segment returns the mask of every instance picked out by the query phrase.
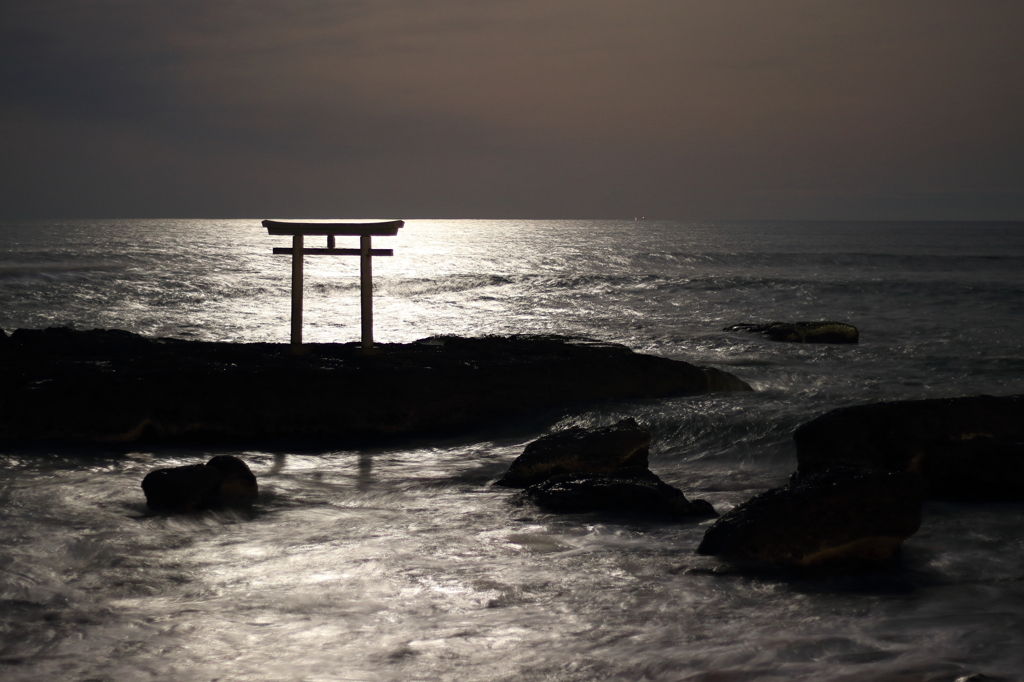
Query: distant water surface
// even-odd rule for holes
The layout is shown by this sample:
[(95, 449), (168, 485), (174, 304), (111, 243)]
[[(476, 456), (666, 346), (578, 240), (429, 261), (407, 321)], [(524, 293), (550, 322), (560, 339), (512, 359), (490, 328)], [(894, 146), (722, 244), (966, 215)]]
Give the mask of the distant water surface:
[[(789, 579), (712, 574), (718, 562), (692, 554), (709, 522), (670, 524), (595, 516), (554, 516), (508, 505), (509, 491), (488, 485), (538, 432), (536, 424), (509, 424), (505, 431), (397, 448), (319, 453), (240, 452), (260, 479), (262, 498), (253, 518), (222, 514), (172, 518), (148, 515), (138, 483), (152, 468), (203, 461), (216, 451), (0, 452), (0, 680), (752, 680), (949, 680), (973, 672), (1024, 679), (1024, 505), (927, 504), (924, 528), (907, 542), (899, 571), (858, 577)], [(733, 372), (758, 391), (604, 406), (549, 426), (601, 425), (632, 415), (653, 430), (651, 468), (668, 482), (725, 510), (785, 480), (796, 466), (791, 431), (800, 424), (834, 407), (886, 400), (1024, 392), (1024, 225), (1003, 223), (695, 223), (647, 221), (409, 221), (396, 237), (376, 238), (373, 246), (395, 249), (395, 257), (374, 259), (376, 339), (402, 343), (438, 334), (554, 333), (586, 336)], [(0, 223), (0, 328), (116, 328), (186, 339), (287, 342), (291, 258), (270, 253), (288, 239), (272, 237), (255, 220), (67, 221)], [(359, 335), (358, 258), (306, 258), (306, 341), (355, 341)], [(721, 330), (737, 322), (846, 320), (862, 332), (857, 346), (783, 344)]]

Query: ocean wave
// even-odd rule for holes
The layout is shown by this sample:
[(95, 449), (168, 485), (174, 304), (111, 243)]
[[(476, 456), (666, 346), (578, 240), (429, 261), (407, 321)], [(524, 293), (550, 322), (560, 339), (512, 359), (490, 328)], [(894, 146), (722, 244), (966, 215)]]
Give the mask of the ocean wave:
[(124, 265), (113, 263), (100, 263), (82, 263), (78, 264), (56, 263), (34, 263), (0, 264), (0, 278), (29, 278), (60, 279), (72, 274), (86, 272), (123, 269)]

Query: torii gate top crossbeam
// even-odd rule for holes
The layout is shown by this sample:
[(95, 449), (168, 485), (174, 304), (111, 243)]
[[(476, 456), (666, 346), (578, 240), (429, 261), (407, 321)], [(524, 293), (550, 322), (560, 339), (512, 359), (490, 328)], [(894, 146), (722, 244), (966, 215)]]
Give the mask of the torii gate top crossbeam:
[(367, 235), (378, 236), (395, 236), (405, 222), (401, 220), (371, 223), (318, 223), (263, 220), (262, 225), (268, 229), (268, 235), (359, 236)]

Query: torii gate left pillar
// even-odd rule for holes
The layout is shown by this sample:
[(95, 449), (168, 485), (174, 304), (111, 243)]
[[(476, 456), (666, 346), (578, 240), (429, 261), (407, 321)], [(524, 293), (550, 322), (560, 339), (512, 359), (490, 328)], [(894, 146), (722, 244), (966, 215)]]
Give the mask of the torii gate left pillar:
[[(364, 353), (372, 352), (373, 346), (372, 279), (372, 256), (393, 256), (393, 249), (371, 249), (371, 236), (395, 236), (405, 222), (400, 220), (374, 223), (333, 223), (289, 222), (265, 220), (261, 224), (267, 228), (270, 235), (292, 235), (293, 243), (292, 248), (273, 248), (273, 254), (292, 254), (292, 265), (291, 348), (296, 355), (303, 352), (302, 335), (303, 261), (304, 255), (360, 255), (361, 299), (361, 346)], [(335, 248), (335, 236), (360, 236), (360, 249)], [(304, 238), (306, 236), (327, 236), (327, 248), (304, 248)]]

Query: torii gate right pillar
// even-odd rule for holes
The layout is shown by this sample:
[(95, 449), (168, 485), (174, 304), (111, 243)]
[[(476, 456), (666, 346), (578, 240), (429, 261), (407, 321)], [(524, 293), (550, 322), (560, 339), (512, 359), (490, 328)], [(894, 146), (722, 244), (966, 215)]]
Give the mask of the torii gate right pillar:
[(373, 346), (373, 317), (372, 294), (372, 259), (371, 238), (370, 234), (361, 234), (360, 239), (360, 282), (361, 304), (361, 346), (364, 353), (372, 351)]

